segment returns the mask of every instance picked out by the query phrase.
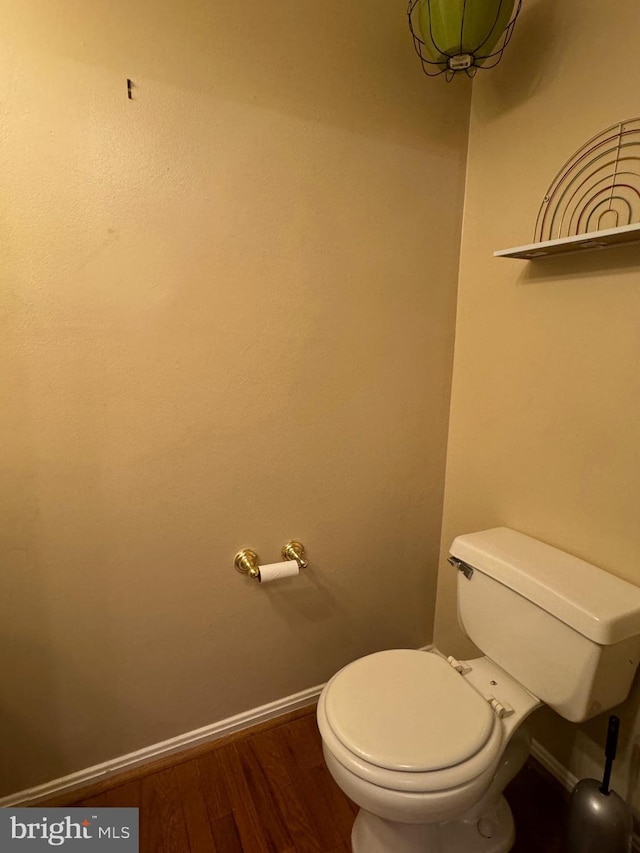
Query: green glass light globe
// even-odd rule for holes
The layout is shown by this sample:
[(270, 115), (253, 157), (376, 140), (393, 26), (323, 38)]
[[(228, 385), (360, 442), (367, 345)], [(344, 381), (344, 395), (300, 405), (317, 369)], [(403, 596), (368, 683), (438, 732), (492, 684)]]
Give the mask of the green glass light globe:
[(474, 65), (480, 65), (491, 53), (511, 20), (516, 0), (421, 0), (418, 11), (419, 34), (432, 61), (454, 70), (461, 70)]

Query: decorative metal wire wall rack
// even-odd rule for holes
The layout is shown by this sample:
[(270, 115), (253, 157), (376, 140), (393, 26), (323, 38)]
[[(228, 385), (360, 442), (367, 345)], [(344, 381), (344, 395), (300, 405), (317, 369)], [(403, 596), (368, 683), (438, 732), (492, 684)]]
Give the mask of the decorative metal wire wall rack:
[(609, 127), (585, 143), (564, 165), (555, 177), (544, 198), (537, 217), (534, 236), (536, 242), (574, 236), (640, 222), (640, 118), (632, 118)]
[(569, 158), (554, 178), (542, 201), (536, 221), (533, 244), (493, 253), (498, 256), (533, 258), (586, 248), (600, 248), (640, 241), (640, 117), (635, 117), (612, 125), (591, 138)]

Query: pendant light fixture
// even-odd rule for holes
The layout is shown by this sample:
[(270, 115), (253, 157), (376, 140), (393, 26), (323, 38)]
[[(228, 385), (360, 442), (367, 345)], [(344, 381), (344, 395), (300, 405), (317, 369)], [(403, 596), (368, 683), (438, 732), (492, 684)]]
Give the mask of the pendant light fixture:
[(424, 72), (431, 77), (444, 73), (448, 82), (461, 71), (473, 78), (478, 68), (492, 68), (500, 61), (503, 52), (511, 37), (521, 5), (521, 0), (409, 0), (408, 18), (415, 48), (420, 58)]

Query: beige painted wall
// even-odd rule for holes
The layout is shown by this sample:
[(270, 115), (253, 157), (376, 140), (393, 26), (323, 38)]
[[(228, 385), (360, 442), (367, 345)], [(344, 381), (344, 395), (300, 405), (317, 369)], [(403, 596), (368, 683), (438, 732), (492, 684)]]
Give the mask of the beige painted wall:
[[(528, 0), (503, 63), (490, 74), (479, 74), (474, 85), (461, 261), (452, 400), (435, 641), (441, 650), (461, 655), (474, 653), (456, 625), (454, 574), (444, 559), (454, 535), (499, 525), (510, 526), (562, 548), (640, 585), (640, 278), (640, 247), (530, 262), (492, 258), (492, 251), (531, 242), (537, 212), (548, 185), (565, 160), (590, 137), (617, 121), (638, 115), (638, 81), (633, 64), (640, 27), (640, 5), (634, 0), (622, 0), (612, 8), (595, 0)], [(602, 716), (579, 730), (546, 711), (534, 719), (537, 737), (577, 776), (597, 774), (607, 722)], [(623, 747), (614, 782), (627, 795), (638, 758), (640, 687), (620, 710), (623, 721)]]
[[(419, 646), (432, 638), (470, 87), (426, 80), (412, 51), (402, 2), (334, 0), (319, 6), (294, 2), (103, 0), (0, 0), (1, 269), (0, 322), (0, 602), (0, 794), (12, 792), (210, 723), (322, 682), (348, 660), (385, 646)], [(250, 545), (269, 563), (292, 535), (305, 542), (313, 568), (298, 580), (263, 588), (233, 572), (233, 554)], [(127, 77), (134, 81), (134, 100), (126, 99)]]

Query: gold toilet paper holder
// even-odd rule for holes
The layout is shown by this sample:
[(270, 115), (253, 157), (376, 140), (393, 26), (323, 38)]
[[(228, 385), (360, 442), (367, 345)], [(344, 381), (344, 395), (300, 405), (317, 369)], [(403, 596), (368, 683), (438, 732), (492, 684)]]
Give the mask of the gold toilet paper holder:
[(245, 574), (252, 578), (256, 579), (260, 579), (259, 562), (258, 554), (251, 549), (242, 549), (234, 556), (234, 566), (238, 572)]
[(281, 553), (284, 560), (295, 560), (298, 564), (299, 568), (303, 569), (308, 567), (308, 561), (305, 556), (305, 550), (303, 544), (294, 540), (289, 540), (283, 547)]
[[(234, 558), (234, 566), (237, 571), (252, 578), (260, 580), (259, 558), (256, 552), (251, 549), (247, 548), (237, 552)], [(291, 540), (283, 546), (281, 553), (284, 560), (295, 560), (300, 569), (308, 567), (308, 560), (306, 559), (304, 546), (299, 541)]]

